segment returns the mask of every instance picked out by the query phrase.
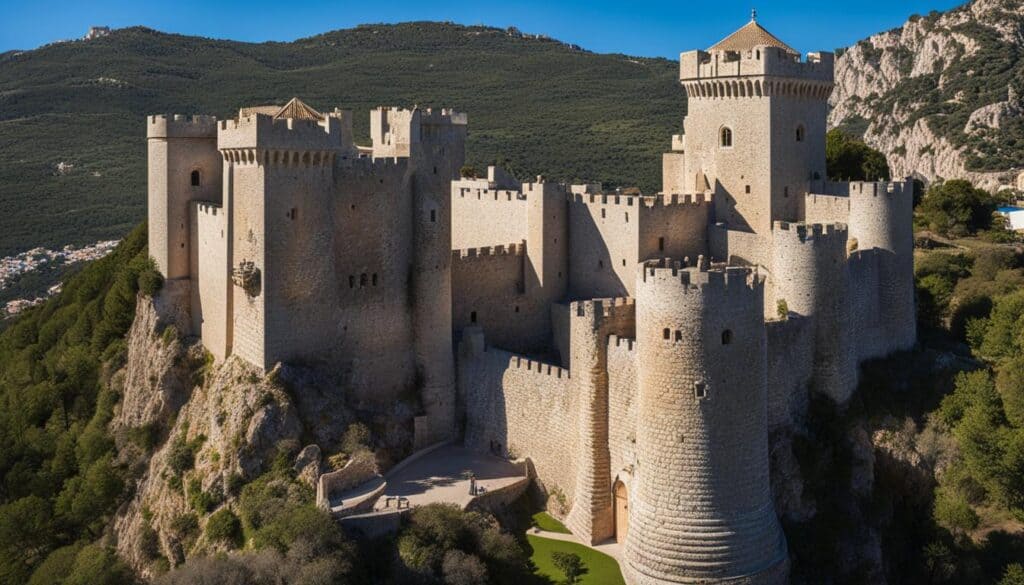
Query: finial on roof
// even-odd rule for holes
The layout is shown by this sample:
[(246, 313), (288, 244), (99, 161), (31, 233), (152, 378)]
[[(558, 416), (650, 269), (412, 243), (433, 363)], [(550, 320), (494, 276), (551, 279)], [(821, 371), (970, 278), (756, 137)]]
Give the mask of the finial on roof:
[(753, 8), (751, 11), (751, 20), (752, 22), (756, 22), (757, 17), (757, 13), (756, 8)]

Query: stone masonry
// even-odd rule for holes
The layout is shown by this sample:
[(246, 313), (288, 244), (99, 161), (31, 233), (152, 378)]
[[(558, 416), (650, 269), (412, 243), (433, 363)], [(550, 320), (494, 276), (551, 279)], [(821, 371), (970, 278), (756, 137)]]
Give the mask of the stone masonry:
[(450, 110), (378, 108), (371, 112), (369, 147), (355, 144), (349, 111), (319, 112), (296, 98), (286, 105), (243, 107), (235, 119), (219, 121), (207, 116), (151, 116), (148, 125), (150, 251), (173, 291), (188, 300), (182, 320), (219, 361), (234, 356), (268, 370), (281, 361), (323, 364), (357, 406), (373, 409), (414, 395), (416, 407), (409, 417), (416, 447), (458, 437), (470, 448), (510, 457), (527, 457), (552, 511), (586, 542), (617, 539), (625, 545), (623, 573), (630, 584), (708, 583), (781, 584), (788, 578), (788, 554), (770, 494), (768, 435), (804, 416), (810, 392), (823, 393), (843, 405), (856, 386), (859, 362), (914, 346), (911, 183), (833, 183), (825, 178), (824, 144), (828, 98), (833, 86), (833, 55), (824, 52), (802, 56), (752, 21), (710, 49), (680, 55), (680, 80), (689, 104), (682, 131), (663, 158), (663, 191), (656, 194), (605, 192), (598, 184), (568, 185), (539, 178), (522, 184), (496, 166), (481, 177), (462, 176), (467, 116)]

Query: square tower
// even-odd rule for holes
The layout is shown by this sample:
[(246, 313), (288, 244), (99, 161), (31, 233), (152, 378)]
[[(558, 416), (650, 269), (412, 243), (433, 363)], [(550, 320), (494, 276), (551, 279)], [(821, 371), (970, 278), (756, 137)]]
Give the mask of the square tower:
[(832, 53), (812, 53), (802, 62), (799, 54), (753, 20), (706, 51), (691, 51), (680, 55), (680, 79), (688, 98), (688, 114), (684, 121), (684, 136), (674, 141), (674, 150), (683, 150), (683, 157), (666, 158), (666, 173), (682, 179), (684, 190), (693, 192), (714, 191), (716, 220), (727, 224), (730, 229), (768, 234), (774, 220), (802, 220), (804, 199), (811, 180), (825, 178), (824, 152), (828, 98), (832, 90), (834, 61)]

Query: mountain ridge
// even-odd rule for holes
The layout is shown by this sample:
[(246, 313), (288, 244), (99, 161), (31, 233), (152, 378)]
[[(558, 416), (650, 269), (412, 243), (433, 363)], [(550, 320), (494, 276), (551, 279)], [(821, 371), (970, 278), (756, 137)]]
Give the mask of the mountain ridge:
[[(87, 41), (54, 44), (0, 59), (0, 183), (6, 187), (0, 194), (0, 257), (31, 247), (86, 243), (125, 233), (145, 215), (145, 176), (144, 115), (156, 113), (202, 113), (232, 117), (242, 105), (284, 102), (297, 95), (322, 111), (337, 106), (354, 110), (357, 138), (368, 137), (368, 109), (380, 105), (433, 105), (451, 107), (470, 114), (469, 163), (479, 167), (496, 161), (506, 164), (522, 178), (542, 174), (556, 179), (599, 181), (613, 187), (638, 185), (650, 193), (660, 187), (660, 152), (668, 150), (671, 135), (677, 132), (684, 99), (676, 78), (676, 65), (668, 60), (594, 54), (557, 41), (497, 28), (425, 23), (347, 28), (292, 42), (242, 43), (163, 33), (139, 27), (115, 30), (111, 35)], [(65, 174), (55, 172), (61, 161), (74, 166)]]
[(1024, 156), (1024, 109), (1011, 101), (1014, 90), (1024, 87), (1024, 62), (1020, 61), (1024, 44), (1024, 3), (1019, 0), (975, 0), (945, 12), (934, 11), (926, 16), (912, 15), (902, 26), (868, 37), (836, 56), (836, 87), (831, 100), (830, 124), (862, 135), (867, 143), (885, 153), (895, 176), (916, 176), (929, 182), (949, 178), (964, 178), (990, 189), (1015, 182), (1019, 162)]

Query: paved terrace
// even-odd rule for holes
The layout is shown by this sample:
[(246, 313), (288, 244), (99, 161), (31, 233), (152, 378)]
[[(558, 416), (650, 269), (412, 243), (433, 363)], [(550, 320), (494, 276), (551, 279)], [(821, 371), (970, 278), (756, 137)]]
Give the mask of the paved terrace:
[[(470, 482), (465, 473), (470, 470), (474, 475), (478, 489), (483, 487), (483, 493), (492, 492), (523, 480), (523, 474), (520, 467), (504, 459), (492, 455), (475, 452), (459, 446), (448, 445), (430, 452), (387, 475), (387, 484), (384, 494), (377, 502), (375, 510), (387, 509), (388, 498), (397, 496), (407, 499), (410, 508), (433, 503), (453, 503), (465, 508), (474, 497), (470, 492)], [(390, 502), (392, 508), (397, 504)]]

